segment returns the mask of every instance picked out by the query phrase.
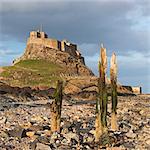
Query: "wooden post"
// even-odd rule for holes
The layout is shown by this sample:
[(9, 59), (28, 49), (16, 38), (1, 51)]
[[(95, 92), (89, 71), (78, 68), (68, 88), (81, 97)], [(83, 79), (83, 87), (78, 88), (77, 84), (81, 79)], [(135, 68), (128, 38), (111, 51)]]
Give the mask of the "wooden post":
[(111, 58), (110, 71), (111, 88), (111, 93), (112, 107), (111, 122), (111, 129), (114, 131), (118, 130), (117, 121), (117, 112), (116, 108), (117, 110), (117, 102), (118, 104), (117, 96), (117, 61), (115, 53), (113, 53)]
[(102, 45), (100, 51), (99, 69), (99, 74), (98, 87), (99, 91), (97, 100), (96, 105), (96, 117), (95, 124), (96, 130), (95, 137), (95, 141), (98, 141), (100, 137), (103, 133), (103, 132), (107, 132), (107, 105), (108, 99), (107, 95), (106, 82), (106, 76), (107, 64), (106, 47), (105, 49)]
[(53, 132), (58, 131), (56, 132), (60, 132), (61, 115), (62, 100), (63, 94), (62, 95), (63, 82), (58, 80), (56, 89), (54, 95), (54, 101), (50, 104), (51, 116), (51, 131)]

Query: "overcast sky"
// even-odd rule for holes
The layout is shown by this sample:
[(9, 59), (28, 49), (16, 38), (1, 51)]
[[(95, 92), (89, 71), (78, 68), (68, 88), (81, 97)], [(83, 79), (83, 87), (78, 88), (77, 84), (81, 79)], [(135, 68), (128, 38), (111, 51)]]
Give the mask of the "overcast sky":
[(87, 66), (92, 69), (95, 74), (97, 74), (97, 64), (99, 55), (100, 43), (104, 43), (104, 45), (107, 49), (107, 53), (110, 59), (112, 52), (115, 51), (118, 57), (119, 75), (119, 82), (126, 85), (141, 86), (143, 87), (144, 92), (150, 92), (150, 41), (150, 0), (69, 0), (51, 0), (47, 1), (29, 0), (16, 1), (6, 0), (1, 0), (0, 3), (0, 65), (10, 65), (14, 58), (19, 57), (24, 52), (26, 41), (30, 31), (39, 29), (41, 23), (44, 31), (52, 38), (56, 38), (60, 40), (65, 38), (78, 45), (79, 48), (85, 58)]

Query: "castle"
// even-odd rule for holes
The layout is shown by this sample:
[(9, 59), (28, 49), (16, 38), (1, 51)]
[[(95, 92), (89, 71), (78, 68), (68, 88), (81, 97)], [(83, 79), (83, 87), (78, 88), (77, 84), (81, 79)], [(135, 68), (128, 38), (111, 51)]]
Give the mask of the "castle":
[(69, 42), (66, 40), (58, 41), (60, 40), (48, 38), (48, 36), (45, 32), (38, 30), (36, 31), (32, 31), (31, 30), (30, 35), (27, 41), (27, 45), (32, 44), (37, 44), (42, 45), (49, 48), (55, 49), (61, 51), (63, 51), (69, 53), (72, 57), (76, 58), (81, 61), (84, 65), (85, 64), (84, 59), (81, 55), (81, 54), (77, 48), (77, 45)]

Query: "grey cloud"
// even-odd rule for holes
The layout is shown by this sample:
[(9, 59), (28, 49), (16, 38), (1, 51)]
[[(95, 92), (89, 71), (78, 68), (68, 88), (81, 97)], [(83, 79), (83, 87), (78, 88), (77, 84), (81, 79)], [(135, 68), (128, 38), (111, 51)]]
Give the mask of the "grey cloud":
[[(28, 35), (31, 30), (36, 29), (42, 24), (43, 24), (44, 31), (48, 33), (49, 37), (60, 39), (60, 40), (64, 38), (78, 44), (84, 57), (85, 55), (86, 63), (97, 75), (97, 61), (99, 54), (99, 50), (100, 44), (102, 41), (107, 49), (107, 52), (109, 57), (114, 50), (121, 59), (119, 61), (120, 81), (126, 83), (131, 83), (132, 85), (136, 85), (136, 83), (140, 82), (146, 85), (145, 88), (149, 86), (145, 83), (148, 81), (148, 69), (149, 65), (148, 59), (150, 48), (150, 30), (148, 29), (148, 25), (150, 18), (150, 0), (107, 0), (97, 1), (99, 0), (92, 1), (84, 0), (71, 1), (67, 0), (47, 1), (28, 1), (22, 0), (21, 2), (17, 1), (9, 1), (9, 2), (2, 0), (0, 3), (0, 42), (7, 41), (16, 40), (20, 42), (26, 42)], [(136, 57), (130, 54), (130, 52), (137, 54), (141, 53), (145, 56), (140, 56), (141, 59), (135, 59)], [(7, 47), (8, 50), (12, 48)]]
[(50, 37), (61, 39), (66, 38), (80, 45), (86, 43), (94, 44), (98, 44), (102, 42), (106, 43), (109, 49), (115, 48), (120, 53), (124, 53), (125, 51), (134, 50), (141, 51), (146, 51), (150, 49), (150, 45), (148, 42), (148, 34), (146, 30), (141, 32), (133, 29), (135, 23), (134, 16), (127, 18), (127, 15), (130, 15), (130, 12), (135, 11), (138, 6), (142, 12), (145, 5), (148, 7), (147, 3), (143, 3), (134, 1), (108, 1), (96, 1), (92, 2), (88, 1), (74, 1), (72, 2), (68, 1), (36, 2), (32, 1), (27, 3), (28, 2), (22, 2), (4, 3), (1, 15), (2, 20), (1, 25), (2, 31), (2, 35), (6, 36), (10, 38), (15, 38), (20, 41), (25, 41), (27, 37), (30, 30), (37, 29), (40, 25), (42, 23), (45, 31), (49, 34)]
[[(143, 88), (143, 91), (148, 93), (150, 88), (150, 84), (149, 83), (150, 79), (149, 76), (150, 72), (150, 68), (147, 67), (150, 66), (150, 60), (147, 59), (144, 54), (142, 54), (139, 52), (131, 52), (126, 55), (127, 56), (117, 55), (118, 67), (118, 82), (125, 85), (140, 86), (144, 87)], [(98, 74), (98, 59), (99, 55), (97, 53), (97, 55), (90, 57), (86, 57), (86, 63), (89, 67), (93, 69), (93, 71), (97, 76)], [(110, 57), (108, 57), (108, 67), (110, 64)], [(109, 76), (109, 66), (107, 72), (108, 78)], [(148, 56), (150, 53), (149, 51)]]

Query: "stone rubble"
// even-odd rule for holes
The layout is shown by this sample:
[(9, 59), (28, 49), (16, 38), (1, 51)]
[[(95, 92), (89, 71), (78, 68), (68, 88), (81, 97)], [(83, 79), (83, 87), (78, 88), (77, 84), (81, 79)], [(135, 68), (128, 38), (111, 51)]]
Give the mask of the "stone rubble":
[[(111, 106), (109, 100), (108, 111), (108, 124), (109, 130), (108, 135), (103, 135), (103, 138), (97, 143), (94, 142), (95, 126), (95, 101), (85, 100), (63, 100), (62, 112), (61, 133), (56, 133), (58, 132), (51, 133), (50, 128), (51, 127), (50, 122), (50, 109), (41, 101), (41, 105), (26, 105), (21, 104), (16, 106), (17, 105), (11, 105), (7, 106), (7, 102), (9, 101), (7, 96), (0, 95), (0, 104), (5, 102), (5, 106), (0, 111), (0, 150), (8, 150), (12, 149), (17, 150), (27, 150), (31, 149), (36, 150), (74, 150), (78, 149), (81, 150), (97, 150), (101, 149), (114, 150), (131, 150), (129, 149), (138, 150), (146, 150), (150, 149), (150, 95), (128, 96), (119, 96), (118, 111), (118, 120), (119, 130), (115, 132), (110, 130), (110, 110)], [(37, 102), (40, 104), (40, 100)]]

